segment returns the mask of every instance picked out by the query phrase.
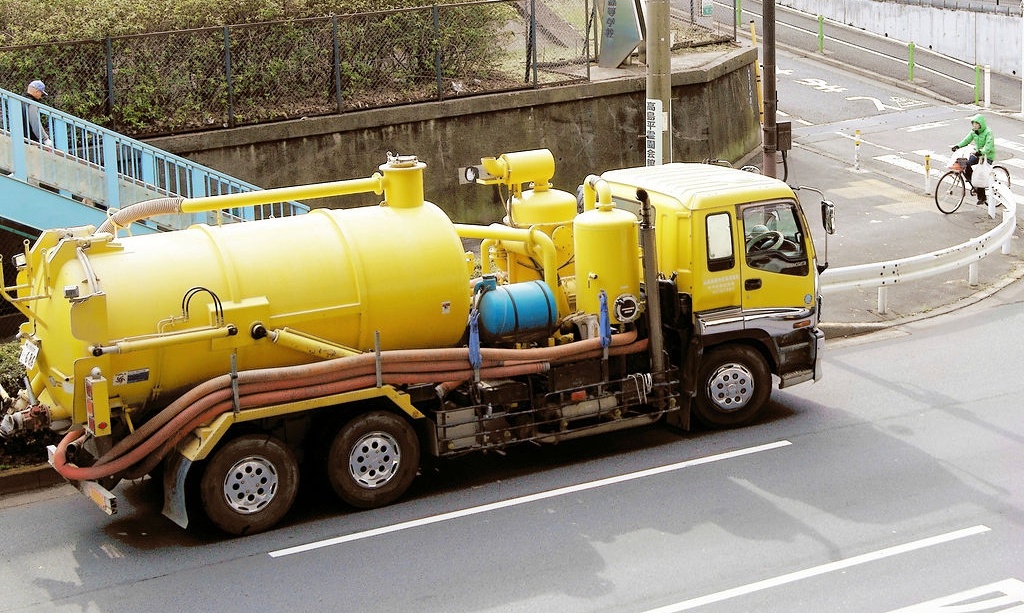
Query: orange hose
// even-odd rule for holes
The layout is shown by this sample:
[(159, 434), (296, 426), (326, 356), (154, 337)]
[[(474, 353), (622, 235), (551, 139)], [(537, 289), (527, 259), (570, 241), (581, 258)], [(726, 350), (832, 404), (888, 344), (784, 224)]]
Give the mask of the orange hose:
[[(233, 407), (230, 375), (221, 375), (192, 388), (139, 428), (119, 442), (92, 466), (78, 467), (66, 461), (66, 446), (86, 435), (70, 431), (60, 443), (54, 456), (54, 466), (61, 475), (71, 480), (95, 480), (130, 469), (132, 475), (141, 476), (151, 471), (162, 458), (193, 430)], [(250, 408), (319, 397), (375, 385), (376, 355), (361, 354), (324, 362), (238, 372), (239, 407)], [(434, 350), (398, 350), (381, 353), (382, 377), (386, 384), (440, 383), (443, 390), (476, 375), (475, 370), (459, 367), (468, 362), (468, 348)], [(480, 369), (480, 377), (497, 378), (545, 372), (550, 362), (601, 354), (600, 339), (589, 340), (559, 346), (521, 350), (488, 348), (480, 350), (487, 365)], [(636, 331), (613, 336), (609, 354), (614, 355), (644, 350), (647, 339), (634, 343)], [(511, 364), (501, 366), (507, 359)], [(434, 363), (418, 364), (428, 360)]]

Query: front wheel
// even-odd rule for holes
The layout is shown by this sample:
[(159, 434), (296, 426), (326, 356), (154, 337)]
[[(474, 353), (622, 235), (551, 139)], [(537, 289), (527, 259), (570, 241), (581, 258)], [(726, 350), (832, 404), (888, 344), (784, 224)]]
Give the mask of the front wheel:
[(205, 468), (200, 481), (200, 495), (204, 511), (215, 526), (230, 534), (239, 535), (261, 532), (275, 525), (290, 509), (298, 492), (299, 478), (298, 463), (293, 453), (283, 442), (267, 435), (244, 435), (229, 441), (219, 448)]
[(771, 375), (764, 357), (756, 350), (746, 345), (719, 347), (711, 350), (704, 358), (699, 371), (698, 388), (694, 403), (694, 418), (704, 426), (714, 428), (723, 428), (741, 426), (753, 420), (767, 402), (771, 391)]
[(1009, 172), (1005, 167), (997, 165), (992, 166), (992, 179), (1001, 183), (1008, 187), (1011, 185)]
[(420, 450), (418, 438), (409, 422), (401, 417), (384, 411), (374, 411), (357, 416), (342, 426), (332, 442), (327, 459), (327, 473), (331, 486), (340, 499), (354, 507), (368, 509), (386, 505), (400, 497), (411, 484), (418, 471)]
[(951, 171), (944, 174), (937, 183), (934, 196), (936, 204), (939, 210), (945, 214), (950, 214), (956, 211), (961, 205), (965, 197), (965, 188), (963, 176), (959, 173)]

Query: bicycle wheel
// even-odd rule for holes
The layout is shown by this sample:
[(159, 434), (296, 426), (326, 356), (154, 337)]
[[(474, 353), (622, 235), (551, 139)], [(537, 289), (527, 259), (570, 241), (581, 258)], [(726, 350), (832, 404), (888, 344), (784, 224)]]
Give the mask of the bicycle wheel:
[(994, 165), (992, 168), (992, 176), (993, 180), (998, 181), (1004, 184), (1008, 187), (1011, 185), (1009, 172), (1005, 167), (998, 165)]
[(964, 180), (961, 174), (953, 171), (950, 171), (943, 175), (939, 180), (936, 186), (934, 198), (938, 209), (945, 214), (950, 214), (956, 211), (961, 205), (965, 196), (965, 189)]

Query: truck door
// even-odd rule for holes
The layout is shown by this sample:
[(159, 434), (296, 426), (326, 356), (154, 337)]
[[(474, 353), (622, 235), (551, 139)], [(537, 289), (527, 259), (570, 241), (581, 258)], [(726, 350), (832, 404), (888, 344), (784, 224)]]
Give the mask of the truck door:
[(809, 234), (795, 202), (789, 201), (776, 201), (741, 206), (739, 212), (743, 235), (742, 255), (740, 268), (744, 310), (768, 308), (811, 307), (815, 300), (814, 278), (808, 246)]

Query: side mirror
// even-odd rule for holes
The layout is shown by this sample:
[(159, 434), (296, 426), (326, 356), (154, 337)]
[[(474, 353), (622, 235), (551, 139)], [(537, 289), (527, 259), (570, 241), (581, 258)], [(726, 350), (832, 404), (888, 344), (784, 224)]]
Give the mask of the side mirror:
[(827, 234), (831, 235), (835, 233), (835, 204), (829, 200), (822, 200), (821, 205), (822, 224), (824, 229)]

